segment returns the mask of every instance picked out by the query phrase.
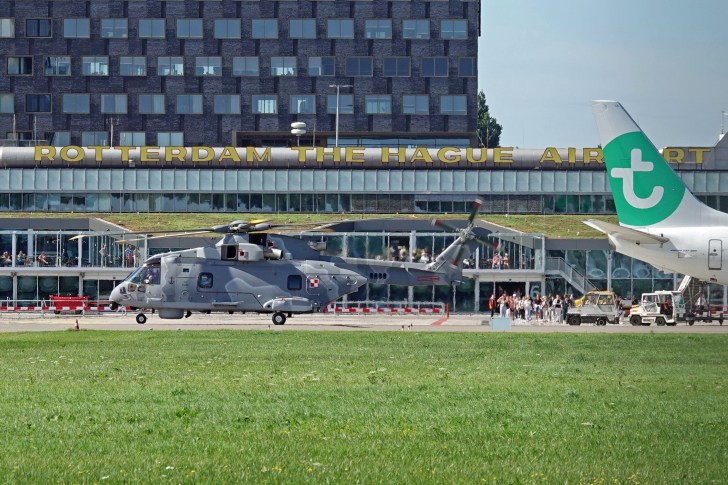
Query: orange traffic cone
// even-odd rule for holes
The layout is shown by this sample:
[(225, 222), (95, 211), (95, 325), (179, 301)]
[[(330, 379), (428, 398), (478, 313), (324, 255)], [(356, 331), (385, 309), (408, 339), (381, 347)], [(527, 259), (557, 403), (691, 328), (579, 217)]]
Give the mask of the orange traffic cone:
[(80, 329), (78, 321), (78, 319), (76, 319), (75, 322), (74, 330), (78, 330)]

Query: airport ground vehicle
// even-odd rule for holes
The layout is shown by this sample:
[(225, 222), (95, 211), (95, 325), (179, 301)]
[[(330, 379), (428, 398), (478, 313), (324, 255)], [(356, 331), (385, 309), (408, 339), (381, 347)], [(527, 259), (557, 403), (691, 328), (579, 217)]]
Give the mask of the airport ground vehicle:
[(621, 308), (619, 304), (619, 300), (614, 292), (610, 291), (589, 291), (581, 300), (581, 305), (569, 308), (566, 321), (570, 325), (579, 325), (582, 323), (594, 323), (598, 325), (605, 325), (608, 323), (619, 323), (619, 319), (621, 312)]
[(654, 323), (659, 326), (667, 325), (674, 326), (678, 321), (687, 321), (687, 314), (684, 301), (681, 293), (677, 291), (659, 291), (652, 293), (643, 293), (638, 305), (633, 305), (630, 312), (629, 321), (632, 325), (637, 326), (641, 325), (648, 326)]

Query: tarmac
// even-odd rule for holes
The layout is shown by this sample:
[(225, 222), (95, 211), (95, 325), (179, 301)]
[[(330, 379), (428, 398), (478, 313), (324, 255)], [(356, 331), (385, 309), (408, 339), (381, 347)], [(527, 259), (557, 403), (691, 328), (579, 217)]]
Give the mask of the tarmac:
[(675, 326), (633, 326), (626, 322), (601, 326), (586, 324), (579, 326), (572, 326), (561, 323), (534, 321), (529, 322), (513, 320), (508, 330), (496, 330), (491, 327), (489, 315), (477, 314), (454, 314), (449, 316), (428, 314), (416, 315), (341, 314), (311, 314), (295, 315), (287, 320), (286, 324), (278, 326), (272, 324), (270, 314), (194, 314), (188, 318), (176, 320), (160, 319), (157, 315), (149, 314), (146, 324), (136, 324), (134, 313), (116, 313), (77, 315), (8, 312), (0, 314), (0, 332), (66, 331), (74, 328), (77, 322), (80, 330), (122, 330), (126, 331), (173, 330), (242, 330), (299, 331), (303, 330), (326, 331), (406, 331), (429, 332), (518, 332), (547, 333), (557, 332), (568, 333), (653, 333), (657, 334), (690, 333), (728, 333), (728, 325), (722, 326), (717, 323), (697, 323), (692, 326), (682, 323)]

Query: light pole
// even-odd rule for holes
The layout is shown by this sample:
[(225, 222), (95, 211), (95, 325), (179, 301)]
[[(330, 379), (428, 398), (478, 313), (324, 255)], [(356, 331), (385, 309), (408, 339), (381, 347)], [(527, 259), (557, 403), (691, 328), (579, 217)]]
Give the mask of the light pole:
[(336, 89), (336, 102), (335, 133), (335, 147), (338, 147), (339, 119), (339, 108), (340, 92), (340, 88), (347, 88), (352, 87), (352, 85), (344, 84), (343, 85), (337, 84), (331, 84), (329, 87), (333, 88), (334, 86)]

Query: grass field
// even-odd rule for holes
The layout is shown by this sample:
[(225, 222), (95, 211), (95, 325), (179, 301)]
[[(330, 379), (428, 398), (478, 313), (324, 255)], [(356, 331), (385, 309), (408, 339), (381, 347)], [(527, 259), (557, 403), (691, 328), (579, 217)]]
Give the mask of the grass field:
[[(226, 224), (238, 219), (250, 220), (269, 219), (277, 223), (292, 224), (324, 223), (349, 219), (394, 218), (409, 218), (430, 220), (436, 218), (458, 219), (465, 220), (468, 214), (360, 214), (356, 213), (336, 214), (272, 213), (254, 213), (250, 214), (230, 213), (54, 213), (40, 212), (32, 213), (8, 212), (0, 214), (0, 218), (20, 218), (33, 217), (56, 218), (82, 218), (97, 217), (134, 231), (149, 232), (168, 230), (186, 230), (192, 228), (205, 228), (219, 224)], [(533, 214), (497, 214), (483, 213), (478, 217), (485, 221), (505, 226), (518, 231), (533, 233), (542, 233), (555, 238), (597, 238), (604, 237), (601, 233), (582, 223), (586, 219), (597, 219), (614, 223), (618, 222), (616, 216), (595, 215)]]
[(728, 335), (489, 334), (485, 333), (209, 331), (153, 332), (83, 331), (0, 335), (0, 444), (0, 481), (8, 483), (260, 483), (538, 483), (703, 484), (728, 482)]

